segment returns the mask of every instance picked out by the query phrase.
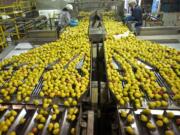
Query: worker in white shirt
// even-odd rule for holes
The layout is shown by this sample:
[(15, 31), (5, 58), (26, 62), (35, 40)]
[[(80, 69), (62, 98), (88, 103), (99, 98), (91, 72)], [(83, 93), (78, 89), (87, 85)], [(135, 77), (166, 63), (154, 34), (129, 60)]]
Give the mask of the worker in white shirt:
[(57, 34), (58, 39), (59, 38), (59, 34), (62, 28), (66, 27), (68, 24), (69, 26), (69, 24), (71, 20), (71, 16), (70, 11), (74, 10), (73, 9), (73, 6), (71, 4), (67, 4), (63, 9), (58, 18)]

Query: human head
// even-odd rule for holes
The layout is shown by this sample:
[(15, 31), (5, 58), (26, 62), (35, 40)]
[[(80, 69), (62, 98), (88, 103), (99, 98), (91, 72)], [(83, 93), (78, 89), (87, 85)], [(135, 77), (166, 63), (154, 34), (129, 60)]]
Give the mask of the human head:
[(68, 11), (72, 11), (73, 10), (73, 6), (71, 4), (67, 4), (65, 7)]
[(137, 1), (135, 0), (129, 0), (128, 3), (130, 7), (135, 7), (137, 5)]

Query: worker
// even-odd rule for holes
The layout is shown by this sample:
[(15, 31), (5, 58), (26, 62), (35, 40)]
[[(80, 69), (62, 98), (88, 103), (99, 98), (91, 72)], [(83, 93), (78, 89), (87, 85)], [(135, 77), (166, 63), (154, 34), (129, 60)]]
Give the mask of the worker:
[(142, 11), (141, 7), (137, 5), (137, 1), (135, 0), (129, 0), (128, 3), (131, 9), (132, 14), (131, 15), (126, 17), (124, 20), (124, 21), (127, 25), (128, 22), (134, 21), (138, 22), (135, 24), (135, 28), (137, 26), (142, 26)]
[(70, 12), (73, 10), (73, 6), (71, 4), (67, 4), (62, 10), (62, 11), (59, 16), (58, 19), (57, 32), (57, 36), (59, 39), (59, 34), (62, 28), (66, 27), (68, 24), (69, 26), (69, 24), (71, 20), (71, 16)]
[(97, 10), (90, 16), (90, 20), (92, 21), (92, 25), (91, 23), (92, 27), (101, 27), (102, 25), (102, 17), (98, 11)]

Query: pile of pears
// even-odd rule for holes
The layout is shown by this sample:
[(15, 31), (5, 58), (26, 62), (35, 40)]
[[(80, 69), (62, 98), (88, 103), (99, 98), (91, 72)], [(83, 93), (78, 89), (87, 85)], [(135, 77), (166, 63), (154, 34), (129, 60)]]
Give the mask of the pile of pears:
[[(88, 25), (88, 19), (84, 18), (77, 27), (67, 27), (60, 37), (57, 41), (45, 44), (37, 48), (31, 50), (18, 56), (14, 56), (11, 58), (3, 60), (0, 64), (0, 84), (1, 88), (0, 93), (0, 103), (7, 102), (11, 102), (14, 96), (18, 102), (30, 102), (33, 94), (34, 89), (36, 88), (40, 80), (42, 80), (42, 86), (40, 91), (39, 96), (43, 98), (48, 98), (52, 99), (57, 98), (63, 99), (64, 105), (69, 106), (77, 106), (78, 100), (81, 96), (87, 89), (89, 84), (90, 58), (90, 46), (88, 37), (87, 33)], [(78, 72), (77, 66), (80, 61), (84, 61), (79, 70)], [(37, 99), (33, 103), (38, 104)], [(47, 103), (43, 103), (44, 104), (48, 107)]]
[[(47, 128), (51, 134), (56, 135), (61, 132), (61, 126), (59, 122), (58, 123), (59, 118), (62, 114), (61, 110), (64, 108), (58, 106), (60, 102), (56, 103), (53, 101), (62, 101), (63, 105), (67, 107), (68, 111), (68, 115), (67, 120), (70, 122), (75, 121), (79, 112), (78, 105), (78, 101), (82, 94), (87, 90), (89, 85), (90, 59), (90, 46), (88, 36), (87, 34), (88, 30), (88, 18), (83, 18), (77, 27), (67, 27), (60, 37), (57, 41), (45, 44), (37, 48), (31, 50), (18, 56), (14, 56), (11, 58), (3, 60), (0, 64), (0, 103), (5, 103), (10, 102), (15, 100), (20, 103), (31, 103), (38, 107), (41, 106), (37, 113), (35, 120), (35, 124), (32, 128), (28, 134), (31, 135), (37, 134), (37, 132), (43, 130), (48, 116), (51, 116), (50, 122)], [(0, 133), (6, 133), (14, 120), (17, 114), (16, 110), (12, 110), (4, 121), (0, 122), (2, 129), (0, 129)], [(34, 100), (33, 95), (34, 90), (39, 86), (40, 80), (42, 83), (38, 94), (39, 98)], [(22, 118), (19, 122), (20, 125), (26, 122), (26, 118)], [(77, 68), (77, 65), (79, 65), (80, 61), (84, 61), (80, 68)], [(71, 133), (74, 134), (75, 132), (75, 128), (72, 128)], [(15, 135), (17, 133), (13, 131), (9, 134)]]
[[(105, 54), (108, 80), (110, 89), (114, 94), (119, 103), (120, 106), (126, 106), (129, 104), (133, 105), (135, 108), (139, 108), (143, 107), (143, 101), (147, 99), (149, 108), (167, 108), (169, 105), (169, 99), (174, 100), (176, 104), (180, 99), (180, 64), (179, 65), (180, 59), (180, 52), (172, 48), (171, 48), (147, 41), (137, 39), (130, 31), (129, 33), (127, 27), (121, 23), (113, 20), (111, 20), (105, 17), (104, 22), (107, 31), (107, 35), (105, 43)], [(154, 71), (158, 72), (162, 77), (164, 82), (168, 85), (169, 89), (163, 85), (163, 86), (158, 83)], [(128, 32), (130, 35), (120, 38), (115, 38), (114, 35), (119, 35)], [(120, 68), (118, 70), (113, 61), (115, 61)], [(149, 65), (151, 69), (147, 68)], [(124, 82), (124, 86), (122, 85)]]

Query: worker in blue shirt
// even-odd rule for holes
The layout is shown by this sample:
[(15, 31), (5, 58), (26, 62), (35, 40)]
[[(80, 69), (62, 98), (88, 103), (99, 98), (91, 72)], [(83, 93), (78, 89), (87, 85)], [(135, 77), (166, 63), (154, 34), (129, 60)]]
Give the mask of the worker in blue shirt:
[(131, 21), (136, 21), (137, 23), (136, 22), (135, 27), (138, 26), (142, 26), (142, 10), (140, 6), (138, 6), (136, 0), (129, 0), (128, 3), (131, 8), (132, 15), (131, 13), (131, 15), (126, 17), (124, 20), (125, 23), (127, 23)]

